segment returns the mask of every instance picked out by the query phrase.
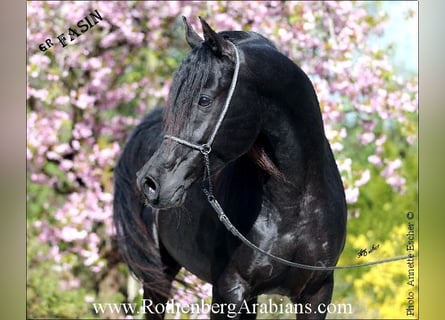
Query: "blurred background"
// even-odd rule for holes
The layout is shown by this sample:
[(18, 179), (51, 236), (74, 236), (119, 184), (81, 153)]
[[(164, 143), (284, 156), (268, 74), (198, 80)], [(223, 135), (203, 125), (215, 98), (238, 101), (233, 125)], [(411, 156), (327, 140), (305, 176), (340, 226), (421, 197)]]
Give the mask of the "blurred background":
[[(112, 227), (113, 167), (132, 128), (155, 106), (164, 105), (173, 74), (188, 50), (183, 34), (182, 14), (200, 31), (197, 16), (203, 16), (217, 31), (230, 30), (257, 31), (270, 39), (309, 75), (316, 89), (323, 114), (326, 134), (332, 145), (344, 184), (348, 205), (348, 239), (339, 264), (358, 263), (406, 254), (407, 212), (413, 212), (417, 235), (418, 203), (418, 155), (417, 2), (278, 2), (274, 1), (168, 2), (151, 2), (27, 2), (27, 318), (122, 318), (125, 314), (109, 310), (102, 312), (95, 311), (92, 303), (140, 303), (141, 291), (121, 260), (115, 246)], [(415, 287), (407, 286), (407, 264), (403, 261), (373, 267), (337, 272), (333, 303), (340, 304), (351, 303), (354, 315), (332, 314), (331, 318), (372, 318), (395, 319), (406, 318), (407, 296), (409, 291), (417, 292), (417, 280)], [(175, 300), (190, 304), (204, 298), (210, 303), (211, 287), (184, 271), (173, 293)], [(57, 44), (43, 52), (38, 47), (50, 37), (56, 44), (58, 35), (76, 27), (77, 22), (97, 9), (103, 20), (63, 47)], [(380, 247), (365, 257), (357, 257), (361, 249), (370, 249), (373, 244)], [(191, 319), (208, 316), (171, 314), (171, 318)], [(258, 316), (265, 319), (289, 318), (293, 316), (276, 314)], [(262, 301), (270, 299), (281, 303), (282, 296), (264, 296)]]

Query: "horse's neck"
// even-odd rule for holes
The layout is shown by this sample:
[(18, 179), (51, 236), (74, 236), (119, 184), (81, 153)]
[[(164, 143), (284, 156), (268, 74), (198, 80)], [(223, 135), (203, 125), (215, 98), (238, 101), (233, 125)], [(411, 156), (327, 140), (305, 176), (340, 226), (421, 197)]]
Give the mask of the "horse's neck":
[(325, 158), (326, 146), (326, 140), (319, 106), (315, 91), (307, 75), (289, 59), (277, 51), (267, 46), (252, 46), (247, 48), (244, 53), (246, 60), (247, 68), (251, 68), (253, 76), (251, 80), (255, 86), (261, 90), (265, 105), (262, 111), (263, 117), (263, 123), (262, 132), (272, 143), (274, 155), (278, 162), (282, 162), (282, 170), (287, 171), (291, 176), (295, 169), (295, 165), (305, 165), (314, 169), (320, 169)]
[[(319, 104), (312, 84), (304, 72), (291, 61), (268, 45), (247, 45), (242, 53), (243, 60), (252, 77), (252, 85), (260, 90), (263, 102), (262, 109), (263, 120), (259, 139), (265, 138), (265, 148), (269, 157), (284, 176), (288, 183), (284, 183), (278, 179), (266, 179), (264, 183), (268, 193), (274, 198), (281, 198), (291, 206), (292, 202), (299, 201), (293, 196), (297, 193), (304, 193), (311, 186), (315, 188), (323, 183), (325, 169), (329, 164), (329, 148), (325, 137)], [(247, 169), (239, 172), (247, 172)]]
[(270, 142), (270, 146), (271, 158), (277, 162), (277, 166), (288, 179), (295, 184), (300, 185), (304, 182), (302, 180), (308, 173), (312, 173), (318, 174), (322, 171), (326, 161), (326, 142), (317, 100), (312, 99), (303, 92), (298, 94), (286, 93), (288, 98), (271, 104), (265, 108), (264, 121), (262, 132)]

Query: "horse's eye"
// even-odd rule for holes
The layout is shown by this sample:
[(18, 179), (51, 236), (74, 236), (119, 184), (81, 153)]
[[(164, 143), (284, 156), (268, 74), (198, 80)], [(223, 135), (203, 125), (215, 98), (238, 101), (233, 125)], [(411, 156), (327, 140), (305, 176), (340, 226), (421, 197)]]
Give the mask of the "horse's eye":
[(204, 96), (200, 96), (198, 103), (200, 106), (205, 107), (209, 106), (212, 102), (212, 99), (210, 97), (203, 95)]

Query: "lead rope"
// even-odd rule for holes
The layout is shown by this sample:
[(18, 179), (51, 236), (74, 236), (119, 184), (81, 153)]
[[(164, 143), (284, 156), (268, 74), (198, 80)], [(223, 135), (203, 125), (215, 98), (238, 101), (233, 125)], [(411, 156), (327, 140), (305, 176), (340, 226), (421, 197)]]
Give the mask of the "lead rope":
[[(170, 139), (196, 150), (200, 151), (203, 156), (204, 164), (203, 186), (202, 190), (205, 195), (207, 200), (217, 214), (218, 218), (227, 230), (249, 247), (284, 265), (314, 271), (328, 271), (346, 269), (369, 266), (397, 261), (415, 257), (414, 255), (399, 256), (360, 264), (356, 264), (341, 266), (314, 266), (293, 262), (276, 256), (260, 248), (254, 244), (238, 231), (236, 227), (232, 224), (217, 200), (213, 193), (213, 185), (211, 179), (210, 161), (209, 156), (212, 150), (211, 146), (228, 109), (231, 100), (236, 86), (239, 71), (240, 61), (238, 51), (234, 43), (228, 42), (233, 46), (236, 60), (235, 68), (232, 80), (224, 106), (217, 123), (207, 143), (201, 145), (193, 143), (171, 135), (165, 135), (164, 138)], [(205, 185), (207, 182), (207, 188)]]
[(207, 198), (207, 200), (217, 214), (219, 219), (230, 233), (242, 241), (246, 245), (254, 250), (259, 252), (280, 263), (289, 266), (314, 271), (328, 271), (346, 269), (369, 266), (402, 260), (415, 257), (414, 255), (400, 256), (365, 263), (340, 266), (314, 266), (290, 261), (276, 256), (262, 249), (254, 244), (243, 235), (237, 229), (230, 221), (214, 195), (212, 190), (213, 188), (211, 180), (209, 157), (209, 153), (203, 153), (204, 159), (206, 175), (203, 180), (207, 180), (208, 188), (203, 187), (203, 191)]

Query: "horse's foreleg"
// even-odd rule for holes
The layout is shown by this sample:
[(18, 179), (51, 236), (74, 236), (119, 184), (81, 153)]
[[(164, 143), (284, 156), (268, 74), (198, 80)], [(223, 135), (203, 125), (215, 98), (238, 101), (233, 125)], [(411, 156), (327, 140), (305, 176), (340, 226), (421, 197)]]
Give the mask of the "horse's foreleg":
[(298, 320), (305, 320), (309, 319), (314, 320), (321, 320), (326, 318), (326, 307), (330, 304), (332, 296), (334, 282), (333, 279), (333, 273), (318, 285), (312, 284), (314, 285), (309, 284), (305, 290), (302, 293), (300, 298), (291, 298), (292, 302), (297, 304), (301, 304), (303, 307), (301, 308), (302, 312), (296, 316)]
[(250, 300), (245, 302), (246, 297), (248, 297), (249, 286), (243, 278), (237, 273), (224, 273), (218, 280), (216, 284), (214, 284), (213, 289), (212, 304), (214, 307), (210, 316), (211, 320), (222, 319), (256, 319), (256, 314), (249, 314), (244, 308), (251, 305), (255, 300)]

